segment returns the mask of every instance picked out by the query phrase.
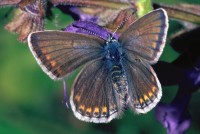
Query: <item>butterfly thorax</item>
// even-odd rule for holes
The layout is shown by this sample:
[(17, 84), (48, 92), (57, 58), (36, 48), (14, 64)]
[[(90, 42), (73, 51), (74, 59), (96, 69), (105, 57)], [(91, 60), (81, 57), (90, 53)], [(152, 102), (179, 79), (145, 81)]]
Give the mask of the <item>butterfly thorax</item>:
[(106, 60), (110, 74), (110, 75), (112, 82), (113, 89), (125, 99), (126, 99), (127, 89), (128, 91), (127, 77), (126, 77), (122, 62), (123, 55), (122, 48), (121, 44), (116, 40), (114, 39), (112, 39), (108, 41), (107, 40), (105, 48), (106, 52)]
[(122, 52), (121, 44), (116, 40), (114, 39), (112, 39), (108, 41), (107, 40), (105, 48), (106, 54), (106, 59), (114, 63), (118, 63), (121, 62)]

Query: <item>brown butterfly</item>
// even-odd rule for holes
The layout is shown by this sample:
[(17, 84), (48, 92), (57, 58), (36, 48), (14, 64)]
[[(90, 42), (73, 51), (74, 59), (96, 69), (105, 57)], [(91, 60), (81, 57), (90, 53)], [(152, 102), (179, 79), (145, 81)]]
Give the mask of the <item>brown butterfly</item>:
[(134, 22), (122, 33), (118, 39), (115, 39), (112, 34), (106, 41), (93, 35), (89, 35), (62, 31), (50, 31), (36, 32), (29, 35), (28, 39), (28, 43), (31, 51), (44, 72), (48, 74), (53, 79), (58, 80), (63, 78), (76, 69), (83, 66), (83, 67), (79, 74), (76, 78), (73, 85), (70, 100), (71, 107), (76, 117), (81, 120), (89, 122), (100, 123), (109, 123), (112, 119), (117, 118), (123, 113), (123, 110), (129, 108), (136, 113), (145, 113), (154, 108), (161, 98), (162, 92), (160, 83), (153, 69), (150, 65), (156, 63), (162, 53), (165, 44), (168, 27), (168, 17), (164, 9), (159, 9), (151, 12)]

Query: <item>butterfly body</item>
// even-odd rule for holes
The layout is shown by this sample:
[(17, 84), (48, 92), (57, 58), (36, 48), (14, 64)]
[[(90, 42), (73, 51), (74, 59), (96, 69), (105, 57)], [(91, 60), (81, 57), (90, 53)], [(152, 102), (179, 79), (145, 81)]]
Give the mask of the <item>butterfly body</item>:
[(123, 57), (123, 53), (122, 46), (116, 39), (113, 39), (109, 37), (108, 41), (107, 41), (104, 49), (105, 49), (106, 54), (104, 60), (106, 67), (107, 65), (108, 71), (111, 73), (107, 76), (110, 77), (111, 77), (113, 88), (117, 93), (121, 94), (125, 94), (125, 93), (127, 90), (127, 83), (126, 76), (124, 70), (122, 61)]
[(53, 80), (62, 79), (82, 65), (83, 67), (73, 83), (70, 99), (71, 108), (77, 118), (84, 121), (98, 123), (109, 123), (112, 119), (120, 117), (122, 114), (124, 109), (129, 108), (136, 113), (146, 113), (156, 106), (156, 104), (160, 101), (162, 94), (161, 85), (151, 65), (157, 62), (164, 48), (168, 26), (168, 18), (164, 9), (157, 9), (157, 10), (150, 12), (140, 19), (132, 23), (126, 31), (120, 35), (118, 39), (110, 37), (106, 40), (100, 38), (94, 35), (89, 34), (89, 35), (77, 33), (58, 31), (51, 31), (37, 32), (30, 34), (28, 40), (30, 49), (35, 57), (38, 63), (42, 68), (44, 72), (48, 74)]

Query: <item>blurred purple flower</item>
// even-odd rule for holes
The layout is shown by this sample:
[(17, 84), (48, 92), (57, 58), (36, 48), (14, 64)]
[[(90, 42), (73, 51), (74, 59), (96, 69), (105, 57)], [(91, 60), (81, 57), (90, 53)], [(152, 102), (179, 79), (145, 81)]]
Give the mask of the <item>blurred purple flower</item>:
[(81, 10), (77, 7), (70, 7), (70, 9), (69, 10), (74, 13), (78, 15), (80, 20), (82, 21), (86, 21), (97, 22), (98, 18), (98, 17), (93, 15), (87, 14), (83, 12), (81, 12)]
[[(61, 7), (59, 6), (62, 5), (74, 5), (74, 7), (70, 7), (70, 10), (66, 9), (69, 11), (73, 13), (77, 17), (78, 15), (79, 20), (86, 21), (91, 21), (96, 23), (102, 26), (106, 26), (113, 22), (117, 17), (118, 19), (118, 14), (123, 10), (130, 10), (133, 12), (132, 10), (136, 10), (137, 8), (137, 2), (135, 1), (121, 1), (117, 0), (113, 1), (109, 0), (97, 0), (99, 1), (89, 0), (85, 1), (81, 0), (51, 0), (51, 3), (55, 6)], [(67, 10), (63, 8), (61, 10), (65, 11)], [(126, 14), (123, 15), (126, 17)]]
[(98, 1), (90, 0), (86, 1), (78, 0), (73, 1), (69, 0), (51, 0), (51, 1), (53, 5), (58, 7), (62, 12), (69, 14), (77, 21), (87, 21), (95, 23), (105, 28), (109, 31), (114, 31), (125, 19), (130, 18), (119, 28), (118, 32), (123, 32), (130, 24), (136, 20), (136, 16), (132, 14), (134, 13), (135, 14), (137, 10), (136, 2), (134, 1), (131, 2), (127, 1), (117, 1), (103, 0)]
[[(173, 78), (173, 79), (169, 81), (173, 81), (175, 79), (180, 78), (180, 76), (176, 76), (177, 73), (182, 73), (181, 77), (183, 77), (178, 81), (176, 81), (179, 86), (179, 88), (178, 92), (173, 100), (170, 104), (165, 104), (161, 103), (157, 105), (155, 114), (158, 121), (167, 129), (167, 133), (170, 134), (182, 134), (186, 132), (190, 126), (191, 124), (191, 118), (188, 109), (189, 102), (191, 98), (193, 92), (198, 90), (200, 87), (200, 60), (197, 60), (195, 65), (193, 67), (185, 69), (171, 65), (170, 72), (168, 75)], [(157, 73), (162, 76), (162, 72)], [(161, 79), (161, 84), (163, 81), (163, 79)], [(161, 67), (162, 69), (162, 66), (158, 66)], [(176, 71), (179, 70), (179, 72)]]
[(190, 89), (190, 92), (193, 92), (199, 89), (200, 87), (200, 57), (199, 57), (196, 62), (193, 68), (186, 71), (186, 78), (184, 84), (185, 82), (184, 86), (183, 84), (179, 86), (181, 86), (183, 88), (182, 86), (186, 87), (186, 88)]
[(191, 123), (191, 118), (189, 113), (187, 109), (188, 104), (190, 99), (191, 94), (184, 94), (180, 91), (175, 98), (171, 104), (165, 104), (161, 103), (157, 105), (156, 110), (156, 117), (159, 122), (167, 129), (167, 133), (170, 134), (182, 134), (190, 127)]
[[(172, 68), (172, 66), (170, 71), (172, 71), (171, 75), (174, 76), (175, 79), (178, 78), (176, 75), (172, 75), (173, 73), (173, 69), (176, 70), (177, 71), (178, 69), (183, 71), (175, 72), (177, 73), (175, 74), (182, 72), (182, 78), (178, 81), (179, 88), (178, 92), (175, 97), (173, 101), (169, 104), (165, 104), (161, 103), (157, 105), (155, 115), (158, 121), (167, 129), (167, 133), (170, 134), (181, 134), (185, 133), (190, 126), (191, 124), (191, 118), (189, 112), (187, 108), (193, 92), (200, 88), (200, 60), (199, 58), (193, 68), (181, 69), (180, 67), (176, 67)], [(163, 79), (161, 79), (161, 82), (163, 82)]]
[(196, 28), (177, 35), (179, 36), (173, 36), (170, 40), (170, 44), (175, 51), (181, 55), (175, 60), (171, 63), (159, 62), (154, 66), (154, 68), (161, 82), (162, 86), (177, 85), (179, 86), (178, 92), (171, 103), (167, 104), (161, 103), (157, 105), (155, 115), (157, 119), (167, 130), (167, 134), (180, 134), (185, 133), (191, 124), (191, 119), (190, 114), (188, 110), (188, 106), (193, 93), (200, 88), (200, 46), (199, 33), (200, 35), (200, 27), (196, 27)]

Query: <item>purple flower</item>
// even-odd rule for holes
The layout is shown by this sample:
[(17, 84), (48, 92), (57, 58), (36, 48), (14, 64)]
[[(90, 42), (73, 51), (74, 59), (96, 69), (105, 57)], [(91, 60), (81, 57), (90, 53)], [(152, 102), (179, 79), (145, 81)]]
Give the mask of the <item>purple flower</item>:
[(167, 133), (170, 134), (182, 134), (190, 127), (191, 123), (191, 118), (189, 113), (187, 109), (188, 104), (190, 99), (191, 94), (185, 94), (185, 95), (180, 91), (175, 98), (171, 104), (165, 104), (161, 103), (157, 105), (156, 110), (156, 117), (161, 124), (167, 129)]
[(179, 86), (178, 92), (171, 103), (167, 104), (161, 103), (157, 105), (155, 115), (157, 119), (167, 130), (168, 134), (181, 134), (185, 132), (190, 127), (191, 123), (191, 119), (188, 107), (192, 94), (200, 88), (200, 55), (199, 53), (200, 49), (199, 45), (200, 45), (199, 37), (200, 31), (199, 27), (189, 31), (188, 31), (172, 38), (171, 39), (170, 44), (174, 50), (181, 54), (176, 60), (171, 63), (160, 62), (154, 66), (154, 68), (163, 86), (175, 85)]
[[(109, 31), (102, 27), (92, 22), (86, 21), (78, 21), (76, 22), (75, 22), (65, 28), (65, 31), (70, 32), (76, 33), (80, 33), (90, 35), (94, 35), (105, 40), (107, 40), (110, 35), (111, 35), (113, 34), (109, 32)], [(114, 36), (117, 40), (118, 37), (119, 36), (115, 34)]]
[(182, 85), (180, 85), (186, 87), (191, 90), (189, 91), (192, 92), (193, 92), (199, 89), (200, 87), (200, 57), (199, 57), (196, 62), (193, 68), (192, 69), (188, 69), (186, 72), (186, 78), (184, 83), (186, 84)]
[[(117, 17), (118, 19), (118, 13), (119, 15), (121, 11), (126, 10), (130, 10), (132, 13), (132, 10), (136, 10), (137, 8), (136, 3), (138, 2), (132, 1), (131, 2), (126, 0), (118, 1), (105, 0), (101, 1), (87, 0), (88, 1), (78, 0), (51, 0), (51, 3), (56, 6), (61, 7), (58, 5), (75, 5), (74, 7), (70, 7), (70, 9), (62, 8), (61, 10), (65, 12), (67, 11), (69, 12), (73, 12), (74, 15), (78, 16), (79, 20), (86, 21), (91, 21), (96, 23), (102, 26), (106, 26), (113, 22)], [(124, 16), (120, 16), (120, 18), (126, 17), (127, 14), (122, 15)]]
[[(171, 66), (170, 71), (172, 72), (167, 75), (171, 75), (172, 78), (169, 83), (169, 80), (167, 83), (170, 84), (174, 82), (178, 82), (179, 88), (178, 92), (173, 100), (170, 104), (165, 104), (161, 103), (157, 105), (155, 115), (158, 121), (167, 129), (167, 133), (170, 134), (182, 134), (190, 127), (191, 123), (191, 118), (188, 110), (188, 106), (193, 92), (200, 88), (200, 60), (197, 60), (197, 61), (194, 68), (181, 69), (180, 67), (176, 67), (172, 65), (168, 65), (165, 62), (165, 67), (166, 69), (166, 64), (168, 67)], [(161, 79), (161, 82), (163, 82), (166, 84), (166, 80)], [(157, 74), (161, 73), (160, 75), (162, 76), (162, 71)], [(177, 75), (178, 73), (183, 75)], [(179, 76), (181, 78), (178, 80)], [(161, 67), (162, 69), (162, 66), (158, 66)], [(175, 75), (172, 74), (175, 73)]]
[(71, 7), (70, 10), (71, 11), (79, 16), (79, 19), (82, 21), (86, 21), (97, 22), (98, 18), (97, 16), (84, 13), (85, 12), (81, 12), (81, 10), (77, 7)]

